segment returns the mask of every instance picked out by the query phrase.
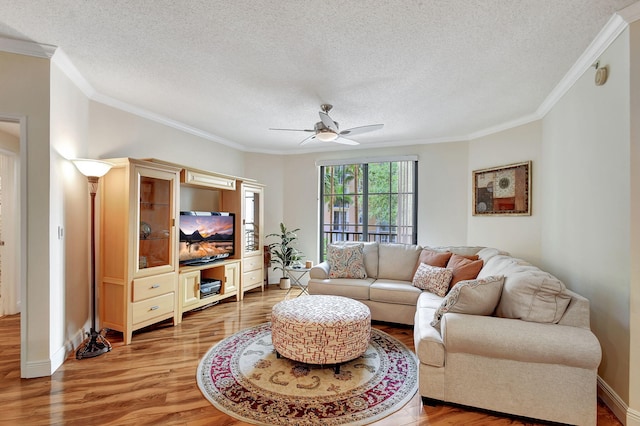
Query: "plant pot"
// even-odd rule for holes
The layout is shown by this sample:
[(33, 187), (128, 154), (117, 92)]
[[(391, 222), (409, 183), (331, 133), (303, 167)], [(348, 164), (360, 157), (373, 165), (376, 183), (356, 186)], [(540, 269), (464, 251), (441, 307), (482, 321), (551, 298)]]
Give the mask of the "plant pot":
[(289, 289), (291, 285), (290, 278), (286, 278), (282, 277), (280, 280), (279, 285), (280, 289), (287, 290)]

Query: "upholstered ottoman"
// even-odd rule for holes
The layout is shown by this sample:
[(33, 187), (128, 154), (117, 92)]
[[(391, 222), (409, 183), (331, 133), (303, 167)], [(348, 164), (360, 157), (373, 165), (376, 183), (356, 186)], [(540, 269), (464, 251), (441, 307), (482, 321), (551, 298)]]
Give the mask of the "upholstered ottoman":
[(338, 373), (340, 364), (361, 356), (366, 350), (369, 344), (371, 328), (371, 316), (369, 308), (360, 302), (345, 297), (325, 295), (313, 295), (280, 302), (273, 306), (271, 319), (272, 323), (272, 341), (277, 354), (293, 360), (310, 364), (335, 365)]

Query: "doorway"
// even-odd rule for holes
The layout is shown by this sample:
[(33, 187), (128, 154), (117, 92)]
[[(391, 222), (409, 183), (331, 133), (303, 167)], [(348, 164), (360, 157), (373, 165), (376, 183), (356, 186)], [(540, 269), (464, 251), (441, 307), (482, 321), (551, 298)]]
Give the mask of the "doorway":
[(19, 233), (20, 235), (20, 196), (19, 192), (20, 184), (19, 172), (20, 156), (20, 123), (15, 121), (0, 121), (0, 316), (17, 314), (21, 312), (20, 265), (19, 255), (21, 251)]

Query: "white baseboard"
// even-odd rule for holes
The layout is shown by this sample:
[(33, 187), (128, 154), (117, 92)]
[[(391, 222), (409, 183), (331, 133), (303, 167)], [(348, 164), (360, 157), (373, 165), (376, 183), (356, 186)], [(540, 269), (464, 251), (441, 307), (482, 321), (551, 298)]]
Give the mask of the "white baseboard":
[(34, 378), (51, 376), (64, 362), (70, 353), (74, 351), (83, 341), (86, 335), (85, 329), (81, 329), (68, 341), (53, 354), (50, 359), (31, 362), (27, 362), (21, 369), (21, 378)]
[(627, 419), (626, 426), (640, 426), (640, 412), (635, 410), (629, 409), (627, 415)]
[(52, 372), (51, 367), (51, 363), (49, 359), (40, 361), (26, 362), (26, 364), (22, 366), (21, 371), (21, 378), (34, 378), (51, 376)]
[(597, 379), (598, 387), (598, 397), (604, 402), (623, 425), (628, 426), (640, 426), (640, 412), (629, 408), (628, 406), (616, 393), (599, 375)]

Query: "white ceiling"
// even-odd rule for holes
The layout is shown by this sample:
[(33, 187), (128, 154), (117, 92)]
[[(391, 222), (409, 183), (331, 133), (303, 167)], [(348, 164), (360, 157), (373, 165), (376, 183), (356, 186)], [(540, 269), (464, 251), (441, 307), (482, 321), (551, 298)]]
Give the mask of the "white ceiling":
[(586, 51), (613, 15), (636, 0), (364, 0), (360, 1), (212, 0), (38, 0), (20, 1), (0, 0), (0, 37), (31, 41), (60, 47), (72, 65), (84, 77), (91, 97), (189, 130), (214, 140), (248, 151), (283, 153), (348, 148), (339, 144), (315, 142), (300, 148), (298, 144), (308, 133), (269, 131), (269, 127), (312, 129), (322, 102), (335, 105), (330, 115), (343, 129), (384, 122), (384, 129), (354, 137), (363, 148), (458, 140), (532, 117)]

